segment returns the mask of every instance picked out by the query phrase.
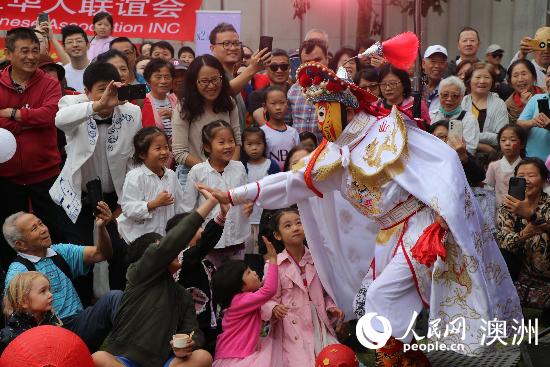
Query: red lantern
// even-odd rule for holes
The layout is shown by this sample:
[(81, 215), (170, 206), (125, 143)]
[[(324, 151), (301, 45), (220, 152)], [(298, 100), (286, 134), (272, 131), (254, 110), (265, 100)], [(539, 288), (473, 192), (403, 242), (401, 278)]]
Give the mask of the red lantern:
[(66, 367), (93, 367), (93, 361), (90, 353), (84, 342), (75, 334), (61, 327), (53, 326), (39, 326), (26, 331), (13, 340), (4, 351), (0, 359), (0, 367), (41, 367), (45, 366)]
[(316, 359), (315, 367), (358, 367), (359, 365), (356, 355), (352, 349), (342, 344), (332, 344), (325, 347), (319, 354)]

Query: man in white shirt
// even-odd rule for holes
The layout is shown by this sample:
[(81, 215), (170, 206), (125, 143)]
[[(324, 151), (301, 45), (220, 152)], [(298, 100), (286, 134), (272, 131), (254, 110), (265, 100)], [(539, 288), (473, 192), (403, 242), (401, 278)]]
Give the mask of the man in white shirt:
[(474, 63), (479, 61), (477, 56), (477, 52), (479, 48), (480, 42), (479, 35), (476, 29), (469, 27), (465, 27), (461, 29), (458, 35), (457, 46), (459, 53), (459, 55), (456, 60), (450, 60), (448, 68), (448, 75), (454, 75), (456, 71), (457, 66), (463, 61), (468, 60)]
[(70, 59), (70, 63), (64, 66), (65, 70), (65, 77), (67, 82), (67, 86), (74, 89), (80, 93), (84, 93), (83, 75), (86, 68), (90, 62), (87, 56), (87, 51), (89, 47), (89, 42), (86, 33), (81, 27), (74, 25), (68, 25), (62, 28), (62, 39), (64, 48)]
[[(50, 190), (50, 195), (55, 203), (60, 206), (60, 218), (67, 242), (76, 244), (93, 243), (94, 205), (90, 200), (93, 196), (87, 183), (99, 178), (100, 182), (97, 188), (115, 216), (121, 211), (118, 202), (121, 196), (125, 177), (133, 162), (133, 136), (142, 127), (140, 107), (128, 102), (121, 104), (118, 98), (117, 88), (121, 86), (120, 77), (116, 68), (111, 64), (94, 62), (87, 67), (84, 73), (85, 94), (64, 97), (60, 100), (55, 122), (56, 126), (64, 132), (67, 137), (67, 159), (62, 171)], [(122, 289), (125, 283), (125, 273), (123, 262), (125, 244), (121, 242), (115, 223), (113, 222), (107, 226), (113, 246), (114, 255), (112, 259), (110, 272), (112, 289)]]
[(550, 67), (550, 49), (547, 44), (544, 50), (533, 50), (532, 43), (530, 43), (534, 40), (547, 41), (550, 37), (550, 27), (541, 27), (536, 32), (533, 38), (525, 37), (521, 40), (520, 47), (520, 51), (517, 52), (511, 61), (510, 64), (519, 59), (525, 59), (529, 53), (533, 53), (533, 58), (531, 61), (535, 67), (537, 74), (537, 79), (536, 84), (537, 86), (546, 90), (546, 72), (549, 65)]

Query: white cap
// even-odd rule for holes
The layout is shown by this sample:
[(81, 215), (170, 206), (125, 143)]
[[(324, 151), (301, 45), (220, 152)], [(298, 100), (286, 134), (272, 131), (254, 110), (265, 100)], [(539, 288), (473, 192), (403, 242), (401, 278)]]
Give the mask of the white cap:
[(444, 47), (440, 45), (430, 45), (426, 50), (424, 54), (424, 58), (428, 58), (434, 54), (436, 53), (440, 53), (446, 55), (444, 56), (448, 57), (447, 49)]
[(489, 54), (500, 50), (503, 51), (504, 51), (502, 47), (497, 44), (490, 44), (486, 51), (486, 54)]

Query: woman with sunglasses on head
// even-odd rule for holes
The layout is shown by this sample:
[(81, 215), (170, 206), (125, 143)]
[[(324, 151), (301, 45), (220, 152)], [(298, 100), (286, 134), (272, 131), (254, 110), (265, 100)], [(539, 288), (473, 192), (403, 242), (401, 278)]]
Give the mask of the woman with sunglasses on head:
[(172, 151), (177, 164), (176, 172), (180, 183), (184, 188), (187, 179), (187, 175), (192, 166), (207, 160), (203, 150), (201, 133), (204, 126), (213, 121), (222, 120), (230, 124), (234, 132), (236, 147), (233, 159), (238, 161), (241, 142), (241, 134), (238, 111), (235, 102), (231, 96), (229, 83), (221, 63), (214, 57), (210, 55), (201, 55), (194, 59), (187, 71), (183, 96), (172, 116)]
[[(262, 89), (259, 89), (251, 93), (248, 98), (248, 110), (253, 116), (254, 121), (260, 126), (265, 123), (263, 104), (265, 90), (271, 86), (278, 86), (287, 92), (290, 87), (289, 81), (290, 69), (289, 57), (286, 51), (279, 49), (274, 49), (272, 52), (272, 57), (271, 62), (267, 65), (266, 69), (269, 80), (269, 85)], [(288, 111), (285, 115), (285, 123), (290, 126), (292, 125), (292, 112), (289, 105)]]

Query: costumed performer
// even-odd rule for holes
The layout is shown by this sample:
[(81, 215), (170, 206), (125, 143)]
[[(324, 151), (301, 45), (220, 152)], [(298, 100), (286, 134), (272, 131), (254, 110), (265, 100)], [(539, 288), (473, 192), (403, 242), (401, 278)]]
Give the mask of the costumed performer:
[[(298, 163), (292, 171), (268, 176), (259, 181), (225, 192), (208, 188), (221, 201), (237, 205), (252, 201), (263, 208), (274, 209), (298, 203), (309, 247), (324, 287), (344, 311), (352, 304), (357, 316), (373, 312), (388, 319), (392, 328), (392, 336), (384, 347), (377, 349), (377, 359), (380, 366), (427, 366), (430, 362), (419, 352), (403, 352), (403, 343), (415, 343), (409, 329), (416, 315), (425, 307), (429, 309), (429, 320), (441, 332), (431, 335), (430, 341), (451, 345), (460, 353), (472, 356), (480, 355), (495, 346), (483, 343), (489, 320), (506, 321), (508, 336), (512, 333), (512, 324), (522, 325), (523, 318), (519, 300), (505, 263), (491, 232), (492, 224), (484, 222), (482, 214), (466, 179), (456, 152), (443, 142), (418, 128), (416, 123), (395, 106), (387, 116), (377, 115), (370, 104), (376, 97), (317, 63), (305, 63), (297, 71), (298, 80), (308, 101), (315, 104), (319, 127), (325, 139), (313, 153)], [(358, 109), (354, 118), (346, 125), (346, 106)], [(383, 325), (375, 317), (371, 326), (381, 334), (384, 330)], [(458, 333), (444, 333), (446, 329), (457, 330), (457, 320), (463, 320), (463, 329)], [(357, 210), (352, 212), (339, 200), (341, 196)], [(359, 212), (363, 217), (363, 221), (350, 227), (349, 223), (356, 223)], [(350, 295), (349, 289), (355, 289), (356, 296)]]

